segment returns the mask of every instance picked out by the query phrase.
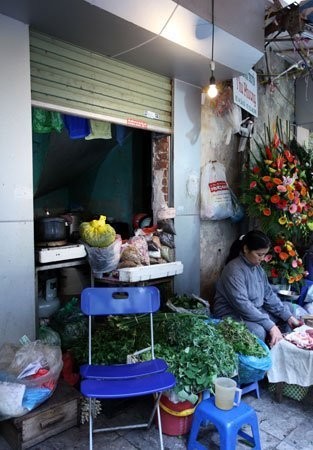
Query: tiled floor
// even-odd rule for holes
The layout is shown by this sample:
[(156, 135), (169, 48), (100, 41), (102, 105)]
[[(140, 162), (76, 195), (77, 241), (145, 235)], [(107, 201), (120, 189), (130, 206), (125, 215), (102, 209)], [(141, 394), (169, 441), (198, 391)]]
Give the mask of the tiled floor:
[[(272, 394), (268, 391), (267, 386), (260, 387), (261, 399), (255, 398), (253, 394), (246, 394), (242, 399), (256, 410), (259, 422), (262, 450), (313, 450), (313, 393), (310, 391), (306, 398), (301, 402), (283, 397), (282, 402), (276, 402)], [(94, 436), (94, 450), (153, 450), (159, 448), (158, 429), (153, 425), (150, 430), (138, 430), (103, 433), (99, 433)], [(88, 423), (79, 427), (75, 427), (50, 438), (43, 442), (34, 446), (29, 450), (61, 450), (88, 449)], [(131, 415), (133, 419), (140, 418), (145, 407), (142, 403), (132, 403), (124, 406), (110, 419), (103, 413), (99, 420), (112, 426), (125, 420)], [(188, 435), (182, 436), (170, 436), (164, 435), (164, 447), (168, 450), (182, 450), (187, 449), (187, 441)], [(202, 436), (205, 443), (209, 446), (210, 450), (219, 450), (219, 439), (218, 434), (210, 425), (207, 428), (202, 430)], [(236, 450), (248, 450), (252, 447), (244, 443), (241, 438), (238, 438)], [(11, 448), (1, 436), (0, 439), (0, 450), (7, 450)]]

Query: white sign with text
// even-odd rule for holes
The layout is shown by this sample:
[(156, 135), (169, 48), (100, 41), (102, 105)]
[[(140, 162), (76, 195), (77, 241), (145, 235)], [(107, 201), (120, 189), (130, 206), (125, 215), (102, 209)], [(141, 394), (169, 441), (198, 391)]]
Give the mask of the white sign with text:
[(257, 118), (258, 114), (258, 109), (257, 86), (257, 76), (256, 72), (251, 69), (247, 75), (243, 75), (233, 79), (233, 97), (234, 103), (247, 111)]

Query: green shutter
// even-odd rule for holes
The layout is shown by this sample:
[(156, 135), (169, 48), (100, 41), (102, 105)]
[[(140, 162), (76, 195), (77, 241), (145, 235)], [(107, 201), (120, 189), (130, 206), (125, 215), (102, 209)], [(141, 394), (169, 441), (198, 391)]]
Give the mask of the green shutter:
[(105, 120), (115, 123), (140, 127), (162, 132), (171, 132), (172, 102), (172, 88), (170, 79), (133, 66), (128, 64), (81, 48), (37, 32), (30, 31), (30, 54), (31, 76), (32, 104), (86, 117)]

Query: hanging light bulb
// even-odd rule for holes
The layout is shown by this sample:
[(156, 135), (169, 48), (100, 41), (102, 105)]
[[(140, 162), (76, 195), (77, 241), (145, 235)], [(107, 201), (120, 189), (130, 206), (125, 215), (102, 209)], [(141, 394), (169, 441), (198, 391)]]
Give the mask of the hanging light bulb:
[(218, 92), (214, 75), (215, 65), (214, 61), (211, 61), (211, 75), (210, 79), (209, 86), (207, 93), (210, 98), (214, 98), (217, 96)]
[(214, 0), (210, 0), (212, 1), (212, 56), (210, 66), (211, 71), (211, 75), (209, 83), (209, 87), (207, 93), (209, 97), (210, 98), (214, 98), (217, 96), (218, 92), (214, 75), (215, 66), (214, 57), (214, 41), (215, 33), (214, 12)]

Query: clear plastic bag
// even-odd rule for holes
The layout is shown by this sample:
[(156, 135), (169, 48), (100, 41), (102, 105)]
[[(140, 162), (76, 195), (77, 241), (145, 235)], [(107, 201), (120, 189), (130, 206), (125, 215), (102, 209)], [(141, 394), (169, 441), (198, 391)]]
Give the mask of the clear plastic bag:
[(51, 396), (56, 387), (63, 365), (61, 347), (47, 345), (39, 341), (35, 341), (18, 347), (10, 344), (4, 344), (0, 349), (0, 420), (4, 420), (12, 417), (17, 417), (25, 414), (36, 407)]
[(116, 238), (114, 242), (106, 247), (93, 247), (85, 243), (84, 243), (88, 256), (88, 260), (94, 276), (97, 278), (101, 278), (104, 275), (102, 274), (111, 272), (116, 269), (120, 259), (121, 248), (122, 242), (120, 235), (116, 235)]

